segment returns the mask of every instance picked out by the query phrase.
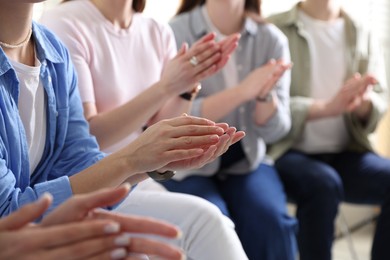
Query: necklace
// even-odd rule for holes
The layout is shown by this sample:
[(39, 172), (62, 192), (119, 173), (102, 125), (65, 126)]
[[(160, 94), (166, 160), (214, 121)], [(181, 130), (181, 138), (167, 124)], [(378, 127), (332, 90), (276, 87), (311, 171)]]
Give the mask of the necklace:
[(14, 49), (22, 47), (26, 45), (29, 41), (31, 37), (32, 33), (32, 30), (31, 27), (27, 36), (22, 42), (15, 44), (11, 44), (0, 41), (0, 46), (4, 47), (5, 48)]

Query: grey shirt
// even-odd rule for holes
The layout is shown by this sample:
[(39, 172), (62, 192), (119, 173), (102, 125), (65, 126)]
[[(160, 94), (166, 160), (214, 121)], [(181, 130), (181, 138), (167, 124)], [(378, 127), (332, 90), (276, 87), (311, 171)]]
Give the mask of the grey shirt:
[[(289, 106), (289, 97), (290, 73), (288, 70), (277, 83), (274, 89), (278, 99), (278, 105), (277, 110), (271, 119), (264, 125), (260, 126), (255, 123), (253, 119), (256, 104), (255, 97), (252, 101), (242, 104), (221, 120), (246, 132), (246, 136), (241, 142), (246, 158), (238, 162), (223, 172), (229, 174), (244, 174), (257, 168), (260, 163), (264, 161), (266, 152), (266, 144), (275, 142), (288, 133), (291, 125), (291, 120)], [(243, 80), (252, 70), (265, 64), (271, 59), (282, 59), (288, 63), (290, 60), (290, 56), (287, 39), (280, 30), (273, 25), (268, 23), (260, 23), (248, 17), (245, 21), (241, 34), (241, 38), (237, 49), (235, 55), (239, 81)], [(181, 46), (184, 41), (190, 45), (197, 41), (201, 37), (208, 33), (209, 29), (200, 7), (198, 7), (190, 12), (182, 14), (174, 18), (170, 24), (174, 32), (176, 38), (177, 46)], [(202, 82), (202, 89), (195, 100), (192, 109), (191, 114), (197, 116), (202, 116), (201, 109), (205, 97), (215, 94), (231, 86), (226, 86), (223, 74), (224, 73), (220, 72)], [(175, 175), (174, 179), (182, 179), (190, 175), (199, 175), (210, 176), (216, 174), (219, 168), (220, 160), (219, 158), (200, 169), (183, 172)]]

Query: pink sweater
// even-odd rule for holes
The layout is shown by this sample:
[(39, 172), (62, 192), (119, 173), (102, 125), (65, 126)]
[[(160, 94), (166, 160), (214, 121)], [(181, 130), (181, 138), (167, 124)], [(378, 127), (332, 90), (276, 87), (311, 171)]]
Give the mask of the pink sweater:
[[(169, 26), (160, 24), (151, 18), (147, 18), (138, 13), (134, 15), (130, 27), (126, 29), (116, 29), (112, 23), (106, 19), (94, 5), (89, 0), (78, 0), (61, 4), (44, 13), (40, 21), (56, 33), (69, 49), (79, 78), (79, 88), (81, 96), (83, 102), (95, 102), (99, 113), (111, 110), (125, 103), (136, 96), (154, 83), (159, 80), (164, 66), (176, 53), (176, 45), (173, 33)], [(141, 128), (138, 132), (134, 133), (124, 140), (106, 150), (110, 152), (118, 149), (131, 141), (139, 135)]]

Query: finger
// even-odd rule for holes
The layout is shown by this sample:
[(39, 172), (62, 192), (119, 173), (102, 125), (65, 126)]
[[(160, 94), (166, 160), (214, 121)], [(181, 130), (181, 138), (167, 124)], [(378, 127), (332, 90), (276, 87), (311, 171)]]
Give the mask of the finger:
[(47, 210), (50, 205), (52, 201), (52, 197), (49, 193), (45, 193), (37, 201), (22, 207), (17, 211), (13, 213), (7, 217), (0, 220), (0, 230), (13, 230), (18, 229), (24, 226), (42, 216), (43, 213)]
[(221, 127), (224, 131), (225, 133), (229, 127), (230, 126), (226, 123), (217, 123), (216, 126)]
[(212, 42), (208, 42), (206, 43), (201, 44), (203, 45), (196, 46), (190, 49), (187, 55), (186, 55), (188, 60), (189, 59), (193, 56), (197, 56), (196, 57), (199, 63), (196, 67), (196, 68), (203, 63), (208, 60), (215, 55), (220, 53), (220, 48), (216, 43)]
[(224, 129), (218, 126), (214, 126), (194, 125), (185, 125), (183, 126), (178, 126), (168, 130), (168, 136), (172, 138), (188, 137), (193, 136), (202, 136), (217, 135), (221, 135), (224, 133)]
[(214, 154), (214, 158), (216, 158), (220, 156), (226, 152), (229, 146), (230, 136), (227, 134), (223, 134), (225, 135), (221, 136), (220, 140), (217, 145), (216, 143), (217, 149)]
[(112, 188), (102, 189), (98, 191), (86, 194), (80, 195), (75, 196), (70, 199), (61, 205), (59, 207), (44, 218), (41, 223), (44, 226), (67, 223), (84, 219), (92, 209), (101, 207), (105, 207), (113, 205), (119, 202), (125, 198), (128, 194), (130, 190), (130, 185), (126, 183), (116, 188)]
[(195, 81), (200, 81), (216, 73), (217, 69), (217, 65), (213, 64), (213, 65), (208, 68), (208, 69), (201, 72), (197, 75), (196, 76)]
[(47, 227), (36, 228), (31, 230), (36, 234), (34, 238), (29, 245), (33, 248), (38, 248), (43, 247), (47, 248), (59, 246), (66, 245), (100, 237), (108, 236), (113, 234), (117, 234), (120, 230), (120, 224), (113, 221), (114, 220), (96, 219), (81, 222), (77, 222), (59, 225)]
[(194, 43), (194, 45), (206, 42), (211, 41), (215, 39), (216, 35), (214, 32), (210, 32), (212, 33), (209, 33), (204, 36)]
[(244, 131), (239, 131), (235, 133), (233, 137), (231, 145), (232, 144), (234, 144), (239, 141), (243, 138), (244, 138), (246, 134), (245, 133)]
[(81, 241), (64, 246), (51, 248), (48, 252), (49, 259), (62, 259), (66, 260), (91, 259), (123, 259), (127, 256), (128, 252), (127, 248), (131, 243), (131, 238), (127, 235), (119, 235), (117, 236), (99, 237), (97, 238), (86, 240)]
[(181, 250), (169, 244), (150, 239), (137, 237), (132, 237), (130, 245), (127, 248), (129, 252), (143, 254), (151, 255), (160, 257), (164, 259), (180, 260), (183, 259), (183, 254)]
[[(192, 45), (191, 47), (183, 58), (187, 60), (194, 56), (198, 59), (199, 63), (200, 62), (204, 60), (211, 56), (215, 53), (220, 51), (220, 46), (216, 43), (213, 41), (207, 41), (209, 42), (204, 42), (197, 44)], [(202, 58), (203, 60), (199, 60)]]
[(179, 57), (185, 54), (188, 50), (188, 45), (185, 41), (185, 43), (183, 43), (177, 54), (175, 58), (178, 57)]
[(238, 45), (238, 42), (241, 36), (240, 34), (232, 34), (221, 41), (217, 44), (221, 47), (221, 51), (226, 55), (232, 54), (229, 52), (229, 48), (230, 50), (232, 46), (237, 45)]
[[(211, 125), (211, 126), (215, 125), (215, 122), (212, 121), (205, 118), (196, 117), (192, 116), (185, 115), (173, 118), (160, 121), (162, 123), (167, 123), (172, 126), (195, 125)], [(159, 123), (155, 124), (156, 125)]]
[(176, 150), (202, 148), (206, 146), (207, 147), (214, 144), (218, 143), (220, 136), (215, 134), (211, 135), (195, 136), (184, 136), (173, 139), (170, 140), (166, 145), (168, 151)]
[[(221, 54), (220, 52), (216, 52), (211, 56), (209, 57), (194, 67), (194, 71), (195, 75), (198, 75), (209, 69), (214, 67), (214, 71), (215, 71), (216, 65), (221, 59)], [(198, 82), (199, 81), (199, 77), (197, 77)], [(201, 78), (202, 79), (205, 77)]]
[(157, 235), (169, 238), (177, 238), (181, 236), (181, 231), (175, 226), (164, 221), (159, 220), (147, 217), (141, 217), (130, 215), (125, 215), (123, 214), (99, 210), (95, 210), (93, 213), (93, 217), (99, 219), (106, 219), (114, 221), (121, 225), (121, 230), (124, 232), (151, 234)]

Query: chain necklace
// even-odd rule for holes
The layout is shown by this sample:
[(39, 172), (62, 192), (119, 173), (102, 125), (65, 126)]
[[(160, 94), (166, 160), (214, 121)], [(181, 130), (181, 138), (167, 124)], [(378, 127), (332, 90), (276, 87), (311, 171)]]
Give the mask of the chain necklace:
[(26, 45), (29, 41), (31, 37), (32, 33), (32, 30), (31, 27), (27, 36), (22, 42), (15, 44), (11, 44), (0, 41), (0, 46), (4, 47), (5, 48), (14, 49), (22, 47)]

